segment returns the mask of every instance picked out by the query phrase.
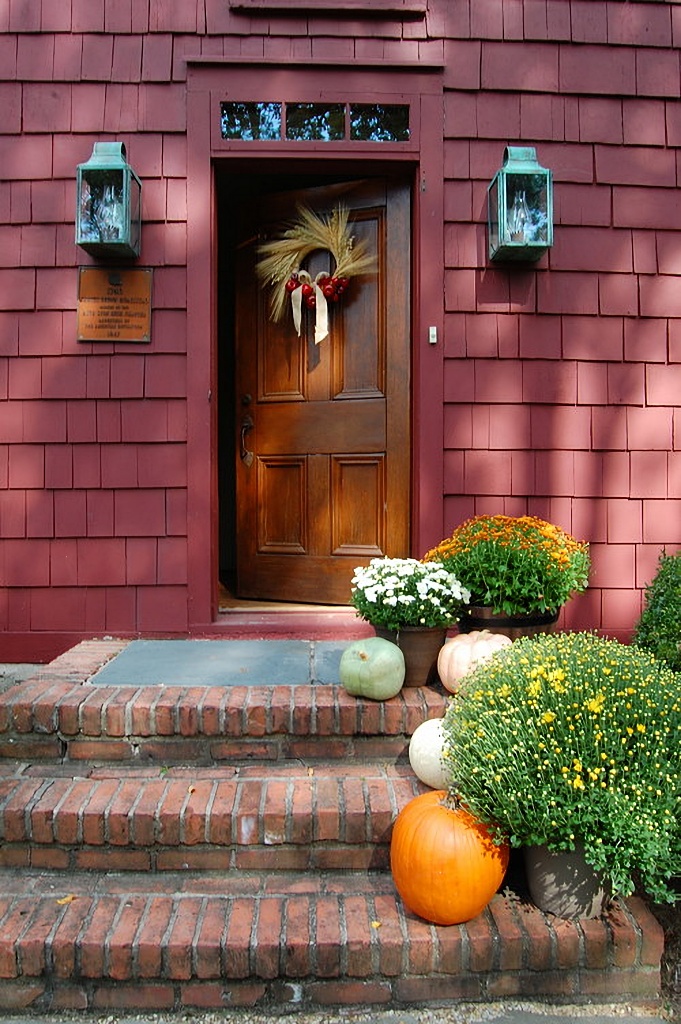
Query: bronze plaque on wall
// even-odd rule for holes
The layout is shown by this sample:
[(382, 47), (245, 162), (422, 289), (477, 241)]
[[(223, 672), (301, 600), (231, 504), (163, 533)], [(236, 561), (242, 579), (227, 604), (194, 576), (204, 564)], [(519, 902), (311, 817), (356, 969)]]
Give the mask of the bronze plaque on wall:
[(77, 319), (77, 341), (126, 342), (139, 342), (146, 343), (151, 341), (151, 296), (152, 268), (110, 269), (95, 267), (80, 267), (79, 272)]

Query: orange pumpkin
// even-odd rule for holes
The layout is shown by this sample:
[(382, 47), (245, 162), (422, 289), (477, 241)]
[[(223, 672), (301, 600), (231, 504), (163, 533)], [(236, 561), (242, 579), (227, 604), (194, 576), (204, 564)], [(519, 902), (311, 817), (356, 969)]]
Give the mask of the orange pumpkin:
[(430, 922), (442, 925), (463, 923), (477, 916), (490, 901), (502, 882), (509, 860), (508, 844), (497, 845), (493, 842), (486, 827), (462, 807), (455, 808), (447, 804), (447, 792), (440, 790), (425, 793), (411, 800), (400, 812), (394, 824), (391, 843), (391, 871), (397, 891), (409, 910)]
[(484, 629), (464, 634), (460, 634), (447, 641), (440, 650), (437, 664), (438, 674), (442, 683), (449, 692), (456, 693), (461, 679), (479, 663), (490, 657), (500, 649), (511, 644), (512, 640), (507, 636)]

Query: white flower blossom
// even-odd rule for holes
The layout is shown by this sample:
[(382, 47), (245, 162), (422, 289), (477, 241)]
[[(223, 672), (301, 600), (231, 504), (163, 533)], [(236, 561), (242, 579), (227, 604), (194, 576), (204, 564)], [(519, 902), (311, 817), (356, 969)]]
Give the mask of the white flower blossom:
[(439, 562), (424, 562), (417, 559), (375, 558), (366, 566), (357, 567), (352, 578), (352, 601), (360, 616), (378, 626), (395, 630), (407, 625), (446, 626), (456, 621), (464, 605), (470, 600), (470, 594), (453, 575)]

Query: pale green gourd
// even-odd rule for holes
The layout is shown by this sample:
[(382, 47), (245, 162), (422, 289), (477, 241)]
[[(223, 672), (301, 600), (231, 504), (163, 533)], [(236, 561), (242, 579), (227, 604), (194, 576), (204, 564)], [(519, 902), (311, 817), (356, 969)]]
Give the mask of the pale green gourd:
[(370, 637), (350, 644), (342, 654), (339, 667), (339, 678), (346, 691), (354, 696), (360, 696), (375, 700), (386, 700), (394, 696), (401, 690), (405, 675), (405, 666), (403, 653), (398, 646), (383, 638), (377, 637)]

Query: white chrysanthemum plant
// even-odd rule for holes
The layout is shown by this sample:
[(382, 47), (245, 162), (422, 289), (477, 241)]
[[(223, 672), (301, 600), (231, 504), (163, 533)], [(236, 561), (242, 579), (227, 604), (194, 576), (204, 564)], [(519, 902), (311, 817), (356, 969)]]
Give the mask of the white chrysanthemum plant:
[(470, 593), (449, 570), (440, 563), (433, 561), (427, 563), (414, 558), (375, 558), (365, 567), (356, 567), (352, 582), (352, 603), (360, 617), (375, 627), (396, 631), (406, 627), (446, 628), (454, 624), (470, 599)]

